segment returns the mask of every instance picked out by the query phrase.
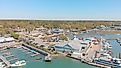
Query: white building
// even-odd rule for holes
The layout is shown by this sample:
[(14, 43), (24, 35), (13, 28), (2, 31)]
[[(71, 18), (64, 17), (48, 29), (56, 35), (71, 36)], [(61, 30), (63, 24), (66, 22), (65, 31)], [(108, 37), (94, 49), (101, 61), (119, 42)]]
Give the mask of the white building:
[(13, 37), (9, 37), (5, 38), (6, 37), (0, 37), (0, 43), (11, 42), (15, 40)]

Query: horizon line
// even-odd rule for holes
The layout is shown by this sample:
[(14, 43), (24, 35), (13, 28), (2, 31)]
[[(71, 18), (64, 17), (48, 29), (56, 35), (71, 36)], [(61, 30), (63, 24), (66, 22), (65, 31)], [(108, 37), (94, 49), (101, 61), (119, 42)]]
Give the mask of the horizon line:
[(121, 21), (121, 19), (41, 19), (29, 18), (0, 18), (0, 20), (40, 20), (47, 21), (45, 20), (50, 21)]

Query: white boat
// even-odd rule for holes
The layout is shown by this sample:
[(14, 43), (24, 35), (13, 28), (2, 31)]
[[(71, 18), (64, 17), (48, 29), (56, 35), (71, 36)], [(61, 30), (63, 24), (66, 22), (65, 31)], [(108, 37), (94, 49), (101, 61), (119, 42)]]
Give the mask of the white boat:
[(112, 47), (107, 41), (106, 44), (105, 44), (108, 49), (111, 49)]
[(18, 61), (13, 64), (11, 64), (11, 67), (18, 67), (25, 66), (26, 65), (26, 61), (24, 60), (20, 61)]
[(94, 62), (97, 64), (108, 66), (112, 68), (121, 68), (121, 59), (116, 58), (112, 58), (109, 54), (102, 54), (104, 55), (98, 58), (95, 58)]
[(51, 56), (45, 56), (45, 62), (51, 62), (51, 58), (52, 60)]
[(5, 68), (5, 64), (2, 63), (4, 62), (0, 62), (0, 68)]
[(103, 43), (104, 48), (108, 49), (112, 49), (112, 45), (110, 45), (110, 43), (106, 41), (101, 42)]
[(119, 35), (121, 34), (116, 34)]

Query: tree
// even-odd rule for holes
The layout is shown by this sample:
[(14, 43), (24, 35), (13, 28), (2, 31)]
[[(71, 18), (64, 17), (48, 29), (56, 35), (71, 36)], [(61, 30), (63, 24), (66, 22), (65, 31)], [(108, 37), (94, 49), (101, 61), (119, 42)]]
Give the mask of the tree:
[(68, 40), (67, 36), (63, 35), (60, 35), (60, 39), (63, 40), (68, 41)]
[(11, 36), (16, 39), (20, 38), (19, 37), (19, 35), (15, 33), (11, 33)]

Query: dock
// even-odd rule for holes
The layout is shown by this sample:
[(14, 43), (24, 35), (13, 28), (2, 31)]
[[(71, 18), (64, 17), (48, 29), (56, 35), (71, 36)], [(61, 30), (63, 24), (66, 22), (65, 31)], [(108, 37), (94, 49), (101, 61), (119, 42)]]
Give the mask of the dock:
[(11, 62), (10, 61), (18, 60), (18, 58), (14, 58), (7, 61)]
[(36, 54), (31, 55), (31, 57), (33, 57), (41, 54), (38, 53)]
[(20, 46), (22, 47), (18, 49), (25, 49), (21, 51), (26, 52), (28, 53), (26, 54), (28, 54), (35, 53), (30, 56), (33, 57), (41, 54), (33, 50), (30, 50), (29, 48), (22, 46)]
[(12, 57), (14, 57), (14, 55), (13, 55), (4, 56), (7, 58)]
[(10, 63), (10, 62), (5, 59), (7, 58), (4, 58), (4, 57), (0, 55), (0, 59), (6, 64), (7, 64), (7, 68), (9, 68), (11, 64)]
[(7, 50), (2, 50), (1, 53), (8, 52)]
[(23, 42), (22, 46), (26, 47), (39, 53), (45, 56), (51, 55), (49, 53), (39, 49), (34, 47), (30, 45), (28, 45), (24, 43)]

